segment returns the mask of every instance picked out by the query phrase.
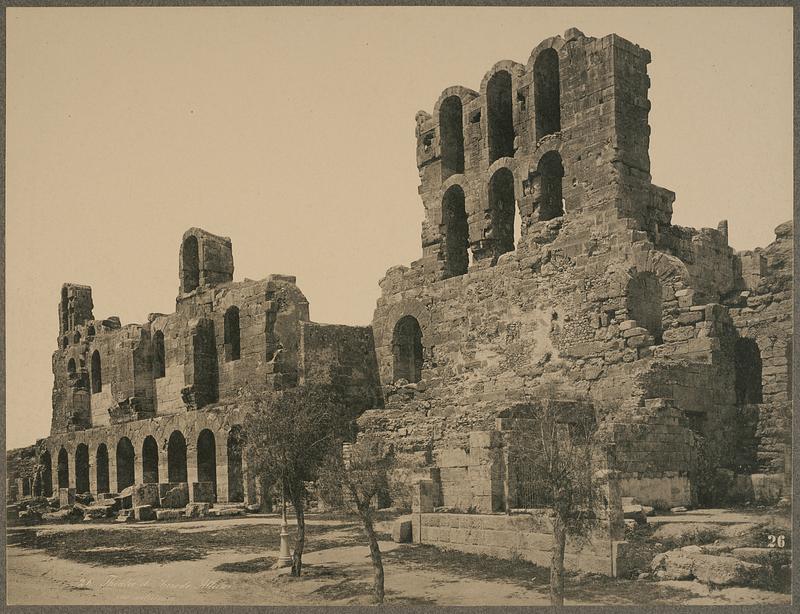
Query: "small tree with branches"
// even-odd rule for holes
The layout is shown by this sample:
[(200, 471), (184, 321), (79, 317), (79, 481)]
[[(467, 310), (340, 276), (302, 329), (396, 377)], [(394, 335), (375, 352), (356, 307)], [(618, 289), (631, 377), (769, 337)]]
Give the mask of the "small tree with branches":
[(314, 480), (321, 464), (329, 455), (332, 447), (339, 437), (348, 436), (353, 426), (353, 419), (341, 393), (336, 387), (328, 385), (308, 385), (282, 391), (263, 394), (249, 394), (247, 400), (248, 409), (243, 426), (243, 439), (248, 451), (248, 467), (268, 484), (278, 483), (284, 495), (293, 505), (297, 523), (297, 534), (292, 557), (292, 576), (301, 576), (305, 536), (304, 500), (307, 494), (305, 483)]
[(516, 414), (509, 440), (509, 462), (512, 485), (512, 495), (516, 500), (516, 507), (546, 507), (551, 509), (553, 532), (550, 585), (551, 604), (564, 605), (564, 559), (567, 537), (586, 542), (599, 520), (597, 511), (605, 504), (602, 479), (598, 476), (596, 427), (593, 411), (579, 405), (545, 400), (534, 406), (524, 406)]
[(364, 532), (368, 541), (374, 573), (373, 590), (376, 603), (384, 603), (384, 573), (381, 554), (374, 526), (374, 509), (373, 504), (381, 494), (390, 490), (390, 474), (395, 465), (394, 456), (389, 446), (378, 436), (366, 434), (358, 438), (356, 443), (343, 445), (334, 450), (320, 472), (318, 484), (322, 498), (331, 506), (355, 512), (361, 521)]

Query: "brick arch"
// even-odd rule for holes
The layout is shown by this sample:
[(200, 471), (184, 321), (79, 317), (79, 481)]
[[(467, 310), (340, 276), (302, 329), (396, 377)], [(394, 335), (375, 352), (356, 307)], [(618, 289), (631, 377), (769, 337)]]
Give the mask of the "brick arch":
[(467, 104), (479, 96), (479, 93), (469, 88), (459, 85), (455, 85), (444, 89), (435, 103), (433, 111), (433, 117), (438, 117), (440, 108), (443, 101), (452, 96), (455, 96), (461, 99), (462, 106), (465, 110)]
[(532, 72), (536, 60), (541, 53), (546, 50), (551, 48), (559, 52), (559, 59), (562, 59), (561, 50), (567, 42), (560, 35), (548, 38), (539, 43), (532, 51), (526, 64), (526, 72)]

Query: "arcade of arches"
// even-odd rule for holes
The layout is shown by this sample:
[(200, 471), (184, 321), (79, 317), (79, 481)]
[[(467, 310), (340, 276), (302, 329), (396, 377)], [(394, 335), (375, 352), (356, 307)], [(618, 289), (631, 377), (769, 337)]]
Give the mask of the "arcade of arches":
[(201, 428), (198, 433), (194, 428), (172, 429), (161, 439), (161, 433), (151, 432), (141, 436), (118, 434), (116, 438), (99, 440), (90, 430), (77, 433), (86, 437), (81, 441), (50, 442), (52, 447), (39, 452), (39, 464), (43, 469), (31, 486), (33, 494), (47, 496), (58, 494), (59, 489), (72, 489), (77, 493), (118, 493), (129, 486), (140, 483), (187, 483), (191, 501), (202, 500), (195, 497), (193, 485), (209, 484), (211, 488), (198, 488), (197, 492), (213, 492), (212, 502), (256, 502), (254, 479), (248, 473), (241, 443), (241, 427), (234, 425), (219, 429)]

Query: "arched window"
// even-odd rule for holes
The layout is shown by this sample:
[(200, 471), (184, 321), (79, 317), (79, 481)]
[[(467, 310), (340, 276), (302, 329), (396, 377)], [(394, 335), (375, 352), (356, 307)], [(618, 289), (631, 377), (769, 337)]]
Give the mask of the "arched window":
[(491, 236), (494, 241), (496, 256), (514, 250), (514, 222), (516, 214), (516, 206), (514, 188), (514, 176), (508, 168), (502, 168), (497, 170), (490, 180), (489, 185), (489, 204), (491, 219)]
[(97, 493), (106, 493), (110, 492), (109, 463), (109, 458), (106, 444), (101, 443), (98, 447), (96, 455), (96, 467), (97, 489)]
[(81, 339), (81, 335), (79, 331), (75, 331), (74, 335), (73, 336), (73, 341), (75, 344), (79, 343)]
[(196, 289), (200, 285), (199, 275), (200, 273), (198, 239), (194, 236), (189, 236), (184, 240), (181, 253), (182, 261), (182, 290), (185, 294)]
[(62, 339), (61, 342), (62, 349), (66, 349), (67, 348), (69, 344), (69, 340), (68, 336), (65, 335)]
[(228, 475), (228, 501), (233, 502), (244, 502), (244, 496), (242, 450), (241, 428), (237, 425), (232, 427), (227, 439)]
[(197, 454), (198, 482), (211, 482), (213, 485), (213, 491), (216, 498), (217, 481), (216, 470), (216, 450), (214, 433), (207, 429), (203, 429), (198, 436), (197, 447)]
[(392, 345), (393, 351), (393, 382), (402, 379), (412, 383), (420, 381), (423, 361), (422, 333), (418, 321), (412, 316), (404, 316), (397, 323), (394, 329)]
[(536, 139), (538, 140), (550, 134), (560, 131), (561, 127), (560, 116), (560, 84), (558, 52), (554, 49), (550, 48), (542, 51), (538, 56), (534, 64), (534, 90)]
[(41, 492), (46, 497), (53, 497), (52, 463), (50, 453), (45, 450), (42, 454), (40, 458)]
[(57, 471), (58, 485), (59, 488), (69, 488), (69, 464), (67, 451), (62, 447), (59, 452), (58, 457)]
[(762, 379), (762, 361), (759, 346), (755, 340), (748, 338), (738, 338), (734, 350), (735, 390), (737, 404), (757, 404), (763, 402)]
[(67, 364), (67, 372), (69, 377), (74, 376), (76, 373), (76, 364), (74, 358), (70, 358)]
[(75, 486), (77, 493), (88, 493), (90, 490), (89, 467), (89, 451), (86, 444), (79, 444), (76, 449), (75, 458), (75, 471), (76, 475)]
[(165, 351), (164, 336), (163, 332), (159, 330), (153, 336), (153, 375), (156, 379), (165, 377)]
[(94, 337), (96, 335), (96, 331), (94, 326), (90, 324), (87, 330), (87, 336), (92, 337)]
[(225, 312), (224, 321), (224, 336), (225, 360), (228, 361), (238, 360), (240, 357), (240, 338), (239, 311), (238, 307), (232, 306)]
[(442, 102), (439, 112), (440, 145), (441, 149), (442, 180), (454, 174), (464, 173), (464, 147), (462, 103), (458, 96), (450, 96)]
[(144, 483), (159, 483), (158, 450), (157, 442), (153, 436), (147, 436), (144, 440), (142, 447), (142, 479)]
[(629, 317), (636, 321), (638, 325), (646, 329), (653, 336), (655, 344), (662, 344), (662, 325), (663, 293), (661, 284), (655, 274), (651, 272), (641, 272), (633, 275), (627, 284), (626, 293), (626, 304)]
[(550, 151), (541, 158), (537, 167), (540, 180), (540, 191), (538, 196), (539, 220), (544, 221), (559, 217), (564, 214), (562, 195), (562, 181), (564, 174), (561, 156), (556, 151)]
[(92, 393), (99, 393), (102, 389), (102, 380), (101, 363), (99, 351), (95, 350), (92, 355), (91, 364), (91, 387)]
[(467, 272), (469, 261), (468, 251), (469, 241), (469, 228), (467, 215), (465, 207), (465, 196), (461, 186), (454, 185), (448, 189), (443, 198), (442, 207), (446, 263), (446, 276), (451, 277), (461, 275)]
[(176, 430), (172, 432), (168, 441), (167, 456), (168, 454), (168, 481), (172, 483), (187, 482), (187, 468), (186, 441), (182, 433)]
[(512, 88), (511, 74), (506, 71), (498, 71), (489, 80), (487, 87), (488, 134), (489, 160), (490, 164), (499, 158), (514, 155), (514, 138)]
[(134, 484), (135, 478), (135, 470), (134, 466), (135, 458), (135, 454), (133, 446), (130, 440), (126, 437), (122, 437), (117, 444), (116, 455), (117, 485), (117, 492), (121, 492), (126, 488)]

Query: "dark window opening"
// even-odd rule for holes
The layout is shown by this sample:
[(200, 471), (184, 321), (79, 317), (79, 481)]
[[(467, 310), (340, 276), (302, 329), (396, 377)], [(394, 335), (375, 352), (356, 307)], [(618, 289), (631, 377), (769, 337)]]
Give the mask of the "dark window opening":
[(537, 140), (561, 130), (560, 119), (560, 89), (559, 60), (557, 51), (551, 48), (541, 52), (534, 63), (534, 91), (536, 136)]
[(79, 444), (76, 449), (75, 458), (76, 488), (76, 492), (81, 494), (90, 492), (89, 461), (89, 452), (88, 447), (84, 444)]
[(69, 469), (68, 454), (66, 450), (62, 447), (59, 452), (57, 467), (58, 488), (69, 488)]
[(464, 151), (463, 116), (461, 99), (457, 96), (450, 96), (441, 103), (439, 114), (440, 144), (441, 149), (442, 175), (443, 180), (454, 174), (464, 173)]
[(514, 136), (512, 90), (512, 81), (510, 73), (506, 71), (499, 71), (490, 78), (487, 87), (487, 105), (489, 160), (490, 164), (500, 158), (514, 155)]
[(628, 318), (635, 320), (639, 326), (644, 328), (652, 335), (655, 344), (662, 344), (662, 325), (663, 293), (661, 284), (655, 274), (651, 272), (642, 272), (634, 275), (628, 283), (626, 291)]
[(237, 306), (232, 306), (226, 312), (224, 318), (224, 336), (225, 360), (228, 361), (238, 360), (240, 357), (240, 329), (239, 310)]
[(491, 219), (491, 236), (494, 240), (496, 256), (514, 250), (514, 225), (516, 213), (516, 208), (514, 188), (514, 176), (508, 168), (500, 168), (491, 178), (489, 184), (489, 204)]
[(164, 335), (162, 331), (156, 331), (153, 337), (153, 375), (156, 379), (165, 377), (165, 350)]
[(53, 495), (52, 464), (50, 453), (46, 451), (40, 456), (40, 474), (41, 478), (40, 491), (43, 496), (52, 497)]
[(756, 341), (749, 338), (738, 338), (734, 350), (735, 392), (737, 405), (762, 403), (763, 399), (762, 382), (762, 363), (760, 349)]
[(100, 444), (97, 449), (96, 460), (97, 488), (97, 493), (106, 493), (110, 492), (109, 461), (107, 446), (104, 444)]
[(183, 244), (182, 255), (182, 278), (183, 292), (187, 293), (196, 289), (200, 285), (199, 276), (200, 273), (198, 239), (194, 236), (188, 236)]
[(539, 212), (539, 221), (545, 221), (564, 215), (562, 191), (562, 183), (564, 171), (560, 155), (554, 150), (544, 155), (539, 162), (537, 169), (540, 177)]
[(116, 452), (117, 492), (121, 492), (126, 488), (134, 484), (135, 478), (135, 470), (134, 466), (135, 458), (135, 454), (133, 446), (131, 442), (127, 437), (123, 437), (118, 441)]
[(87, 330), (87, 335), (91, 337), (93, 337), (96, 335), (96, 331), (94, 326), (92, 325), (90, 325)]
[(197, 454), (198, 482), (211, 482), (213, 486), (214, 497), (216, 498), (217, 487), (216, 464), (216, 453), (215, 438), (212, 432), (208, 429), (204, 429), (199, 433), (197, 444)]
[(241, 427), (234, 426), (228, 436), (227, 443), (228, 467), (228, 501), (233, 502), (244, 502), (244, 497), (243, 471), (241, 433)]
[(67, 365), (67, 370), (68, 376), (73, 377), (76, 373), (76, 364), (74, 358), (70, 358)]
[(64, 336), (62, 339), (62, 349), (66, 349), (67, 348), (69, 344), (69, 340), (67, 336)]
[(95, 350), (92, 356), (91, 363), (91, 387), (92, 393), (99, 393), (102, 389), (102, 380), (101, 363), (99, 351)]
[(183, 482), (187, 482), (187, 467), (186, 442), (184, 437), (180, 431), (173, 431), (168, 441), (168, 447), (167, 451), (168, 461), (168, 480), (170, 483)]
[(403, 379), (411, 383), (420, 382), (423, 360), (422, 332), (418, 322), (413, 316), (405, 316), (396, 323), (393, 338), (393, 382)]
[(467, 272), (469, 261), (468, 249), (469, 245), (469, 228), (467, 215), (465, 207), (465, 196), (461, 186), (453, 186), (448, 189), (443, 198), (442, 211), (444, 226), (444, 231), (446, 266), (446, 273), (447, 277), (462, 275)]
[(158, 446), (155, 438), (151, 436), (147, 436), (144, 440), (142, 448), (142, 479), (144, 483), (159, 483), (159, 478)]

